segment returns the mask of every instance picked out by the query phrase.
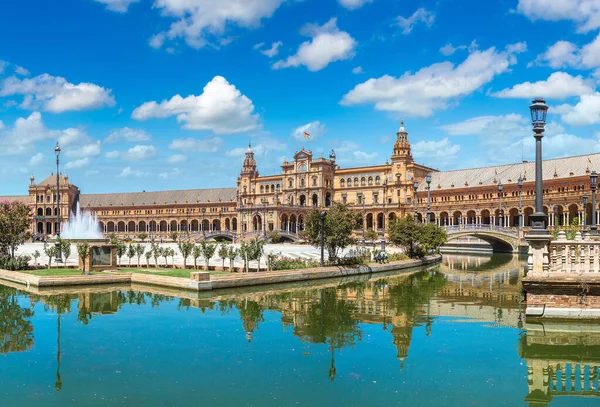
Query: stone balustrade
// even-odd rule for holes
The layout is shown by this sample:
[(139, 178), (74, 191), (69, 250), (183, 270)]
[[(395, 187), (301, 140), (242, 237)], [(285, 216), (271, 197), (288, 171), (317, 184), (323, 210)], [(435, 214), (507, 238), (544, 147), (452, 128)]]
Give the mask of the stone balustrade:
[(558, 239), (550, 242), (549, 247), (550, 264), (549, 269), (549, 273), (574, 273), (578, 274), (591, 273), (600, 273), (600, 240), (591, 240), (588, 234), (584, 238), (578, 230), (574, 240), (567, 240), (565, 232), (561, 231), (558, 235)]

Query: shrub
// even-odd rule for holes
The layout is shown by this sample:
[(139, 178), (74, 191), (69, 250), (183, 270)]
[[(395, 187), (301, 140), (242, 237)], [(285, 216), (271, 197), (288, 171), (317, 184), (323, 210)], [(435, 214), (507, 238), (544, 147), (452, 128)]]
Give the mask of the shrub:
[(0, 257), (0, 268), (13, 271), (20, 270), (26, 270), (32, 257), (25, 255), (20, 255), (13, 258), (9, 256), (4, 256)]

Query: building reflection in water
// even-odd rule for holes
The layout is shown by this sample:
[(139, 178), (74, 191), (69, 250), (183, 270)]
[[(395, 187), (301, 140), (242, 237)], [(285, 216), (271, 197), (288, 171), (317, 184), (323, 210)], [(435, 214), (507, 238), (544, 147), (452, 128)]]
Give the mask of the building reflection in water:
[(528, 394), (524, 400), (532, 407), (548, 406), (555, 397), (564, 396), (600, 397), (598, 378), (600, 363), (600, 328), (595, 324), (589, 324), (570, 322), (559, 322), (549, 323), (527, 323), (525, 334), (521, 336), (519, 343), (519, 356), (525, 360), (527, 367), (527, 374)]

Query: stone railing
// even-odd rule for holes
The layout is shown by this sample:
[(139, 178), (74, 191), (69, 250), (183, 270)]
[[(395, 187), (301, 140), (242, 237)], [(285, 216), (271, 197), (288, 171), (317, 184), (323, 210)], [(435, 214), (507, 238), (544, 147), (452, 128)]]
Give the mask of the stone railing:
[(465, 232), (491, 232), (505, 235), (517, 238), (519, 234), (518, 229), (487, 224), (476, 225), (472, 224), (462, 224), (460, 225), (444, 226), (443, 228), (450, 234)]
[(600, 273), (600, 240), (590, 240), (589, 236), (582, 237), (581, 233), (577, 232), (574, 240), (567, 240), (565, 232), (561, 231), (558, 235), (558, 239), (550, 242), (549, 247), (549, 256), (550, 258), (549, 273), (575, 273), (579, 274), (588, 273)]

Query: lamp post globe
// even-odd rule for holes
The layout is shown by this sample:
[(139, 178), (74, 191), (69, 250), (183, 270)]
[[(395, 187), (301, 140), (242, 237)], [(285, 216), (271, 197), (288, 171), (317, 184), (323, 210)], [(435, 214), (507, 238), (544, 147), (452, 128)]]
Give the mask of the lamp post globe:
[(548, 108), (543, 98), (538, 97), (533, 100), (531, 105), (529, 106), (530, 110), (535, 141), (536, 148), (535, 171), (535, 213), (529, 217), (531, 218), (532, 233), (536, 234), (546, 234), (547, 218), (543, 211), (543, 188), (542, 165), (542, 141)]

